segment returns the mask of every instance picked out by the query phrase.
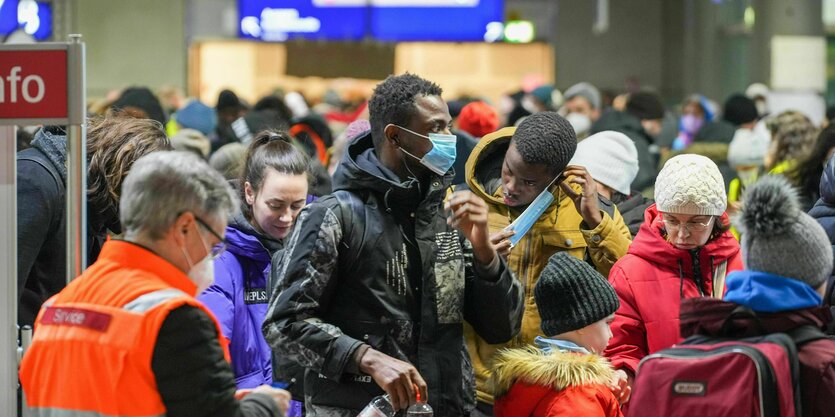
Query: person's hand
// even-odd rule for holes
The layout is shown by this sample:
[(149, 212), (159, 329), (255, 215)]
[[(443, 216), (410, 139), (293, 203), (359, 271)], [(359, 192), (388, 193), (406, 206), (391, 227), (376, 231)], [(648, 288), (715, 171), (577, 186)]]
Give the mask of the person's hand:
[[(586, 169), (580, 166), (568, 166), (563, 174), (566, 178), (573, 177), (569, 180), (563, 181), (560, 185), (563, 190), (574, 203), (576, 209), (590, 229), (595, 229), (602, 221), (602, 216), (599, 209), (597, 189), (596, 183)], [(579, 184), (582, 188), (582, 193), (577, 193), (571, 188), (571, 184)]]
[(727, 212), (730, 216), (738, 212), (742, 209), (742, 202), (740, 201), (737, 201), (733, 202), (729, 202), (727, 208)]
[(428, 395), (427, 385), (415, 367), (409, 363), (394, 358), (384, 354), (370, 347), (360, 359), (359, 369), (372, 377), (377, 384), (387, 393), (392, 404), (396, 410), (405, 409), (416, 402), (415, 386), (419, 392), (422, 401), (427, 401)]
[(291, 399), (291, 395), (289, 392), (282, 389), (274, 388), (268, 385), (262, 385), (253, 389), (241, 389), (236, 391), (235, 396), (236, 399), (240, 400), (252, 393), (255, 393), (267, 395), (275, 401), (281, 411), (281, 415), (286, 415)]
[(480, 198), (470, 191), (458, 191), (452, 194), (443, 209), (449, 212), (447, 223), (461, 232), (473, 245), (473, 254), (477, 261), (483, 265), (488, 265), (494, 260), (496, 253), (491, 243), (487, 221), (488, 217), (488, 208), (486, 203)]
[(620, 369), (615, 371), (614, 376), (610, 384), (610, 388), (620, 404), (624, 404), (628, 401), (631, 394), (631, 385), (628, 374), (623, 370)]
[(502, 230), (492, 234), (490, 237), (491, 244), (493, 244), (497, 253), (501, 256), (506, 260), (510, 253), (511, 249), (511, 243), (508, 238), (515, 235), (515, 230)]

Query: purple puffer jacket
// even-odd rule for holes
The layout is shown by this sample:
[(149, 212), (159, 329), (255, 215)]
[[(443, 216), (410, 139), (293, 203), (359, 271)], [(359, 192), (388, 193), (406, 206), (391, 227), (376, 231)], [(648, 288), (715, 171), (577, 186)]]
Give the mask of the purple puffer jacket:
[(257, 234), (245, 220), (235, 219), (226, 230), (226, 238), (229, 243), (228, 249), (216, 259), (214, 265), (215, 283), (197, 297), (215, 314), (220, 325), (222, 333), (230, 342), (231, 363), (236, 379), (238, 389), (251, 388), (272, 383), (271, 351), (262, 334), (261, 327), (267, 311), (269, 299), (267, 285), (271, 259), (271, 253), (258, 238)]

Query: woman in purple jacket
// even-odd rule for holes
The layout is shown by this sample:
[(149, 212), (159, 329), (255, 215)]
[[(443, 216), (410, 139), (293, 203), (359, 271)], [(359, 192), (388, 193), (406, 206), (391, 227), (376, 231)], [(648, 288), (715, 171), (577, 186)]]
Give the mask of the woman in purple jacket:
[(215, 283), (198, 297), (216, 316), (224, 336), (229, 342), (229, 349), (238, 389), (251, 388), (272, 383), (271, 351), (262, 334), (261, 327), (266, 314), (269, 298), (268, 278), (272, 254), (282, 248), (283, 239), (289, 235), (297, 216), (306, 203), (308, 195), (308, 156), (290, 144), (291, 138), (285, 133), (261, 132), (249, 146), (242, 176), (237, 185), (241, 196), (241, 211), (231, 219), (226, 230), (227, 250), (216, 259), (214, 265)]

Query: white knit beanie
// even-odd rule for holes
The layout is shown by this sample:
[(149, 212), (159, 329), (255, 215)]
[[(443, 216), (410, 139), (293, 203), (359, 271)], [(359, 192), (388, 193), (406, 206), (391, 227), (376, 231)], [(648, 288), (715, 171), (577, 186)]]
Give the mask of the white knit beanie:
[(710, 159), (701, 155), (689, 154), (683, 154), (672, 158), (667, 161), (657, 177), (655, 185), (655, 199), (658, 210), (662, 212), (690, 215), (702, 215), (721, 216), (727, 208), (727, 201), (723, 177), (715, 163)]
[(607, 186), (624, 195), (629, 195), (631, 191), (630, 187), (639, 170), (638, 153), (633, 141), (623, 133), (612, 131), (601, 131), (579, 142), (575, 153), (569, 165), (577, 165), (585, 167), (594, 180)]
[(728, 161), (731, 167), (750, 166), (756, 166), (760, 167), (764, 165), (764, 160), (768, 152), (770, 145), (770, 138), (758, 131), (749, 129), (739, 128), (736, 132), (729, 146), (728, 155)]

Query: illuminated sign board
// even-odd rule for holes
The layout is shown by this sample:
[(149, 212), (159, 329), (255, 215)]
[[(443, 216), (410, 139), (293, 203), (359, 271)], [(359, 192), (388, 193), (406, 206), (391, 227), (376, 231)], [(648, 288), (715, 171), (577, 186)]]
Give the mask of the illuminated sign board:
[(503, 21), (504, 7), (503, 0), (239, 0), (240, 23), (239, 32), (241, 37), (280, 42), (295, 38), (334, 40), (357, 40), (368, 38), (384, 41), (485, 41), (491, 26)]

